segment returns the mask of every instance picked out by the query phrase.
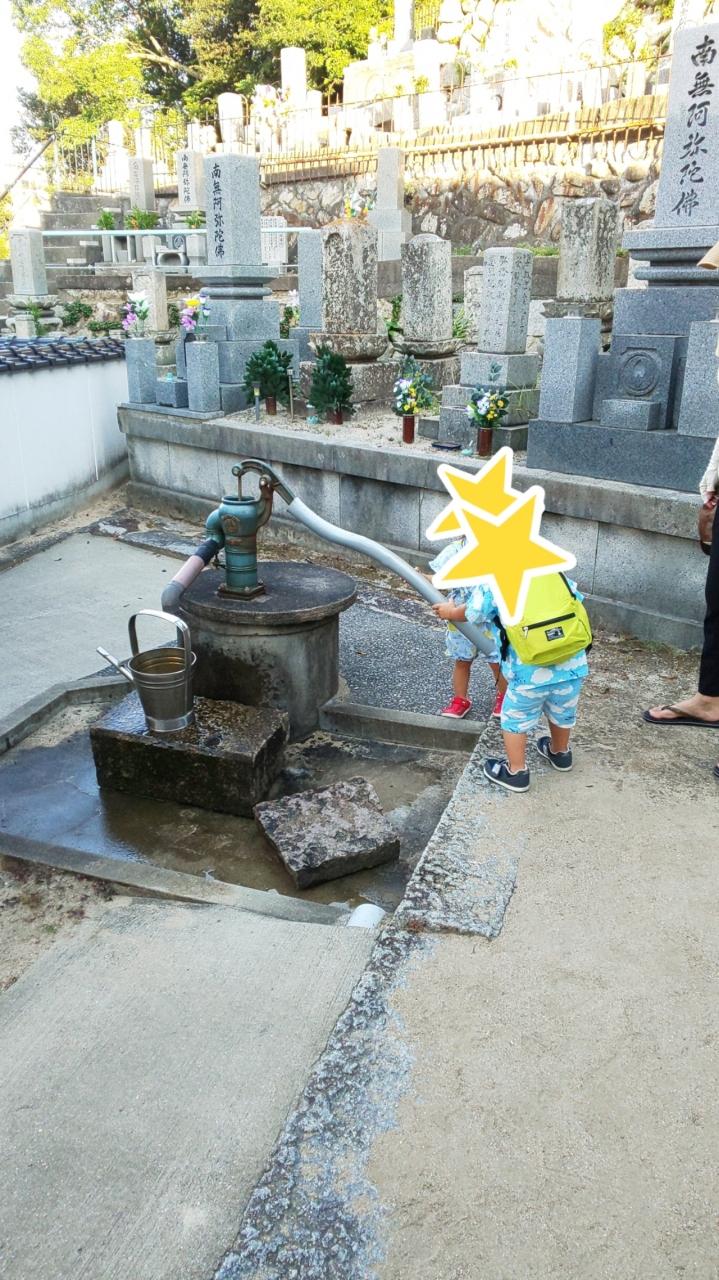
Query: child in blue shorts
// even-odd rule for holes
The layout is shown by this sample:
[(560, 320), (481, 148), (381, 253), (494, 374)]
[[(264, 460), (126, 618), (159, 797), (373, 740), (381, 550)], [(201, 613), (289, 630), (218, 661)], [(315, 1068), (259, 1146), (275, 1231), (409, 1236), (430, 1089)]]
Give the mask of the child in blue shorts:
[[(569, 744), (571, 731), (575, 724), (582, 687), (589, 670), (586, 651), (582, 650), (563, 662), (541, 666), (522, 663), (510, 645), (501, 661), (501, 669), (507, 683), (501, 714), (501, 723), (507, 760), (488, 758), (483, 767), (484, 776), (491, 782), (512, 791), (525, 791), (529, 789), (530, 776), (526, 761), (527, 735), (538, 727), (540, 718), (544, 713), (549, 725), (549, 735), (540, 736), (536, 743), (538, 752), (559, 772), (572, 769), (573, 759)], [(496, 634), (498, 648), (501, 652), (498, 609), (490, 589), (484, 585), (470, 589), (469, 599), (454, 611), (453, 620), (466, 620), (475, 625), (489, 625)], [(584, 598), (571, 581), (571, 588), (579, 601)], [(436, 612), (445, 607), (433, 606)]]
[[(474, 588), (455, 588), (449, 593), (446, 604), (434, 607), (435, 613), (447, 622), (445, 655), (454, 660), (452, 684), (454, 695), (440, 713), (445, 718), (463, 718), (471, 709), (472, 703), (468, 696), (471, 667), (477, 656), (477, 649), (457, 628), (449, 617), (447, 611), (451, 612), (458, 608), (466, 608)], [(492, 713), (495, 718), (500, 716), (504, 694), (505, 682), (500, 670), (500, 656), (497, 648), (495, 632), (486, 626), (485, 635), (496, 642), (494, 649), (487, 659), (493, 674), (497, 690)], [(428, 565), (436, 573), (463, 548), (465, 542), (456, 540), (445, 547)]]

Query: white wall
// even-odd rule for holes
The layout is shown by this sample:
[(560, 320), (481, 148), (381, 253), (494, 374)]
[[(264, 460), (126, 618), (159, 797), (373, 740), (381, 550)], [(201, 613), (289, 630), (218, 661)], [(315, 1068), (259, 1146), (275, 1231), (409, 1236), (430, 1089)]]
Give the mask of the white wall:
[(117, 424), (117, 405), (128, 397), (124, 359), (0, 375), (0, 543), (6, 542), (68, 510), (120, 478), (126, 458), (125, 440)]

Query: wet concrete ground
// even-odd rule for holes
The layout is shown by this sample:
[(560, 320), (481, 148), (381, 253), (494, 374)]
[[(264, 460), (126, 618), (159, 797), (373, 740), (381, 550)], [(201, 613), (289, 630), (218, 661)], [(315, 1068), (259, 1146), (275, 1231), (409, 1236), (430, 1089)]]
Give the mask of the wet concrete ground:
[(359, 775), (371, 781), (402, 840), (400, 861), (299, 892), (253, 820), (98, 790), (87, 729), (99, 713), (97, 705), (65, 709), (0, 761), (0, 831), (108, 857), (152, 862), (163, 867), (287, 895), (353, 906), (367, 900), (391, 911), (398, 903), (412, 869), (437, 824), (465, 762), (463, 755), (340, 738), (322, 733), (287, 748), (284, 769), (272, 789), (271, 796), (293, 793)]

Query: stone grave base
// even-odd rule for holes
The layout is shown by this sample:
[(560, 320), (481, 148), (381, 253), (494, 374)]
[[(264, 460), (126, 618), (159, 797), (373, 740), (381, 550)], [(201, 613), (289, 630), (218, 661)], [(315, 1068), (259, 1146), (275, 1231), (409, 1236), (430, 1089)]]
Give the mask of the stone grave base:
[[(475, 444), (477, 428), (467, 417), (466, 409), (473, 387), (452, 386), (444, 388), (439, 423), (439, 439), (456, 441), (466, 447)], [(495, 446), (499, 448), (503, 444), (520, 449), (525, 447), (527, 439), (526, 431), (528, 422), (537, 414), (539, 402), (539, 389), (524, 389), (505, 393), (509, 403), (509, 412), (501, 427), (494, 429)]]
[(560, 423), (535, 420), (529, 425), (527, 467), (651, 487), (657, 487), (695, 493), (709, 460), (715, 439), (681, 434), (674, 430), (651, 431), (603, 426), (596, 422)]
[(397, 859), (400, 851), (399, 838), (382, 811), (377, 793), (368, 781), (362, 778), (353, 778), (319, 789), (256, 805), (254, 816), (262, 832), (276, 851), (297, 886), (303, 888)]
[[(395, 361), (349, 364), (353, 385), (353, 404), (363, 404), (378, 401), (386, 403), (388, 407), (391, 400), (394, 384), (398, 376), (398, 365)], [(310, 388), (314, 363), (307, 361), (300, 364), (300, 394), (311, 401)]]
[(432, 379), (434, 389), (437, 395), (441, 395), (442, 391), (445, 386), (458, 383), (460, 375), (460, 359), (458, 355), (433, 359), (417, 358), (417, 362), (422, 372)]
[(158, 735), (148, 730), (138, 696), (133, 692), (105, 713), (89, 730), (99, 787), (241, 816), (251, 816), (254, 806), (265, 796), (280, 767), (288, 730), (288, 716), (278, 710), (194, 698), (195, 724), (176, 734)]

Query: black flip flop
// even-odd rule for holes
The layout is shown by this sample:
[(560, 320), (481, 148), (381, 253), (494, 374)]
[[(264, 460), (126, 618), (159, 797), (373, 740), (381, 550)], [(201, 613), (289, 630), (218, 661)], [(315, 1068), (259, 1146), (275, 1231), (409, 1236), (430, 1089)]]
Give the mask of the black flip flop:
[(676, 707), (666, 705), (661, 709), (675, 712), (675, 719), (654, 718), (648, 710), (643, 713), (643, 720), (651, 725), (664, 726), (697, 727), (713, 729), (719, 729), (719, 720), (705, 720), (679, 711)]

